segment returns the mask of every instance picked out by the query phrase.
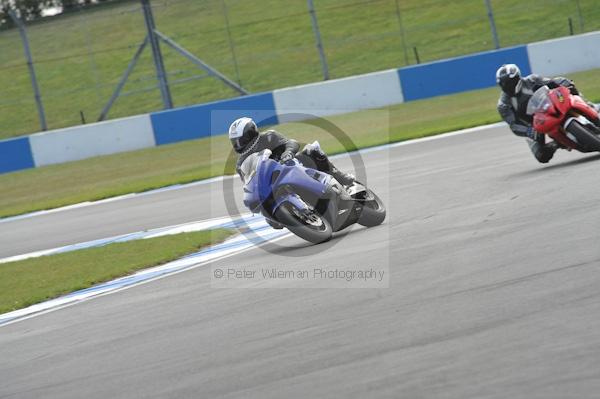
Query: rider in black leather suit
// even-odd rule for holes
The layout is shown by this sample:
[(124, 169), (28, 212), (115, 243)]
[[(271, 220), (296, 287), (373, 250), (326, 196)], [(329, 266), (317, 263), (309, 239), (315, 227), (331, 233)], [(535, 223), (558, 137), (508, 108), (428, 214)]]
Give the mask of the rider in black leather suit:
[[(501, 116), (515, 135), (527, 138), (530, 149), (537, 160), (541, 163), (548, 163), (560, 145), (554, 142), (545, 143), (546, 135), (536, 133), (532, 126), (533, 119), (531, 115), (526, 115), (527, 104), (534, 92), (543, 86), (547, 86), (551, 89), (561, 86), (569, 88), (572, 94), (581, 95), (571, 80), (563, 77), (557, 77), (552, 79), (533, 74), (522, 78), (519, 68), (513, 64), (507, 64), (500, 67), (496, 74), (496, 79), (502, 91), (497, 108)], [(598, 109), (597, 105), (590, 103), (590, 105)]]
[(251, 154), (261, 151), (265, 149), (270, 149), (273, 153), (272, 157), (283, 162), (290, 160), (295, 157), (304, 165), (330, 174), (339, 182), (345, 186), (349, 186), (354, 182), (355, 178), (352, 174), (342, 172), (333, 165), (329, 160), (327, 156), (321, 149), (317, 141), (306, 145), (301, 152), (299, 152), (300, 146), (298, 142), (292, 139), (288, 139), (280, 133), (274, 130), (269, 130), (260, 134), (255, 123), (251, 118), (244, 117), (238, 119), (231, 124), (229, 131), (229, 137), (232, 143), (233, 148), (240, 155), (237, 161), (236, 170), (239, 174), (239, 169), (244, 160)]

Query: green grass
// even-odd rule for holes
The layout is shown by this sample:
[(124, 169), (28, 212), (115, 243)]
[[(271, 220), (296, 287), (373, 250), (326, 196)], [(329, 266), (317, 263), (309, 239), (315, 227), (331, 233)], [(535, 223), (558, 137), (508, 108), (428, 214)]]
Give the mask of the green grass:
[(196, 251), (200, 248), (220, 242), (232, 234), (229, 230), (217, 229), (217, 230), (186, 233), (142, 240), (111, 244), (101, 247), (85, 249), (59, 254), (46, 256), (8, 263), (0, 264), (0, 314), (18, 309), (123, 276), (145, 268), (169, 262)]
[[(112, 155), (0, 175), (0, 186), (2, 190), (0, 197), (0, 217), (109, 197), (134, 192), (138, 192), (178, 183), (183, 183), (234, 172), (226, 162), (231, 150), (227, 136), (217, 136), (213, 138), (190, 141), (132, 152)], [(368, 110), (328, 118), (349, 135), (355, 147), (366, 147), (391, 142), (406, 140), (499, 121), (496, 106), (499, 93), (496, 88), (488, 89), (406, 103), (379, 110)], [(275, 127), (285, 134), (304, 142), (319, 140), (328, 153), (342, 152), (346, 150), (342, 144), (319, 128), (303, 123), (291, 123)], [(572, 75), (577, 85), (590, 100), (600, 101), (600, 69)]]
[[(405, 33), (401, 35), (395, 0), (318, 0), (315, 5), (332, 78), (414, 64), (413, 46), (417, 48), (422, 62), (487, 50), (493, 47), (484, 0), (398, 0)], [(28, 24), (28, 30), (49, 126), (54, 128), (80, 124), (80, 111), (84, 112), (88, 122), (96, 119), (145, 33), (138, 0), (123, 0)], [(254, 92), (321, 80), (321, 68), (305, 1), (267, 0), (256, 2), (245, 0), (225, 0), (235, 56), (239, 65), (239, 78), (243, 86)], [(233, 79), (238, 79), (226, 27), (222, 0), (153, 0), (157, 28)], [(574, 20), (575, 33), (600, 29), (600, 8), (595, 0), (580, 0), (584, 26), (580, 26), (576, 4), (573, 0), (492, 1), (501, 45), (507, 46), (568, 35), (568, 17)], [(38, 131), (39, 127), (28, 74), (18, 33), (15, 29), (0, 31), (0, 139)], [(235, 96), (235, 92), (212, 78), (191, 79), (202, 73), (184, 59), (163, 45), (163, 50), (175, 105), (180, 106)], [(161, 109), (160, 95), (156, 87), (150, 54), (147, 50), (124, 89), (127, 95), (118, 99), (109, 117), (119, 117)]]

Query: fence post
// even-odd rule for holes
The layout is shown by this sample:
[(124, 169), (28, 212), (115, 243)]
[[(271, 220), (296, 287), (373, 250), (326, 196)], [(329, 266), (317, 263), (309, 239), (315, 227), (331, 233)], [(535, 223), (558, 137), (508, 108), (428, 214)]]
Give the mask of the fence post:
[(574, 35), (573, 22), (571, 17), (568, 17), (568, 20), (569, 32), (571, 36)]
[(246, 90), (223, 74), (189, 52), (189, 51), (182, 47), (171, 39), (157, 30), (154, 31), (154, 32), (158, 38), (162, 40), (166, 44), (193, 63), (206, 71), (237, 91), (242, 95), (250, 94)]
[(173, 108), (173, 104), (165, 70), (163, 59), (158, 40), (155, 34), (155, 24), (150, 3), (149, 0), (141, 0), (148, 37), (151, 47), (154, 62), (162, 98), (164, 109), (168, 109)]
[(420, 58), (417, 47), (415, 46), (414, 45), (413, 49), (417, 65), (418, 64), (420, 64)]
[(114, 103), (117, 99), (128, 78), (133, 70), (138, 60), (149, 41), (148, 35), (144, 40), (137, 50), (133, 58), (128, 65), (127, 69), (118, 83), (117, 86), (108, 102), (103, 109), (97, 121), (103, 121), (107, 116)]
[(485, 0), (485, 3), (487, 8), (488, 18), (489, 16), (491, 30), (494, 42), (495, 48), (498, 49), (500, 48), (499, 41), (496, 28), (494, 15), (493, 12), (490, 0)]
[(237, 82), (241, 87), (241, 82), (238, 63), (233, 40), (231, 32), (227, 6), (225, 0), (221, 0), (222, 6), (226, 27), (226, 31), (227, 33), (230, 50), (232, 54), (232, 58), (234, 65)]
[(584, 31), (584, 20), (581, 8), (580, 2), (579, 0), (575, 0), (578, 14), (580, 28), (581, 32), (579, 33), (583, 33)]
[(323, 46), (319, 28), (317, 19), (314, 7), (313, 0), (307, 0), (309, 12), (311, 19), (312, 25), (316, 40), (317, 49), (318, 49), (322, 67), (323, 76), (324, 80), (329, 80), (329, 71), (327, 62)]
[(11, 8), (8, 13), (11, 18), (17, 26), (21, 37), (26, 58), (33, 90), (42, 131), (46, 131), (47, 129), (46, 117), (37, 80), (34, 66), (31, 53), (28, 39), (24, 25), (18, 16), (17, 16)]
[(400, 7), (398, 0), (395, 0), (396, 12), (398, 22), (403, 45), (403, 50), (405, 62), (405, 65), (409, 65), (408, 54), (406, 43), (406, 39), (404, 29), (404, 27), (401, 14)]

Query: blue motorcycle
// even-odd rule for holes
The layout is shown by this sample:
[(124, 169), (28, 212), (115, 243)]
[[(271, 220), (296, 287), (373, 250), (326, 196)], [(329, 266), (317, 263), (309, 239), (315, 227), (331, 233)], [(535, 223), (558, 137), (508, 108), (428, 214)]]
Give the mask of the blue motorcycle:
[(249, 155), (239, 168), (244, 184), (244, 205), (254, 213), (261, 213), (271, 225), (277, 228), (286, 228), (301, 238), (313, 243), (321, 243), (330, 240), (333, 233), (342, 230), (355, 223), (369, 227), (381, 224), (386, 216), (385, 206), (376, 194), (359, 182), (355, 182), (350, 186), (342, 186), (337, 180), (327, 173), (303, 166), (297, 158), (283, 164), (271, 158), (273, 153), (269, 149)]

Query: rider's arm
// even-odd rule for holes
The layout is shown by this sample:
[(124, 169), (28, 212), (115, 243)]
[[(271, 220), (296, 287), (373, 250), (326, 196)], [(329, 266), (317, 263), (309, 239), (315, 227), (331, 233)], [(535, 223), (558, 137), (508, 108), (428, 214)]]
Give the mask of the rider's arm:
[(542, 77), (538, 75), (532, 74), (525, 78), (535, 92), (538, 89), (543, 86), (546, 86), (550, 89), (554, 89), (558, 87), (563, 86), (569, 89), (571, 94), (576, 95), (582, 95), (575, 86), (573, 81), (565, 77), (560, 76), (551, 79), (551, 78)]
[(242, 182), (244, 181), (243, 176), (241, 170), (241, 165), (242, 161), (241, 157), (237, 160), (236, 164), (236, 168), (235, 169), (237, 173), (242, 181)]
[(274, 151), (276, 149), (281, 153), (288, 151), (295, 155), (299, 151), (300, 147), (299, 143), (293, 139), (289, 139), (284, 136), (280, 133), (273, 130), (268, 130), (265, 134), (268, 145), (270, 149)]
[(509, 102), (511, 100), (504, 94), (502, 94), (497, 107), (498, 111), (502, 118), (509, 126), (512, 132), (516, 135), (522, 137), (529, 137), (531, 129), (528, 125), (522, 122), (518, 119), (514, 110)]
[(294, 155), (297, 154), (300, 148), (300, 147), (299, 143), (295, 140), (291, 139), (288, 139), (288, 141), (285, 146), (285, 150), (288, 151), (292, 152)]
[(570, 79), (564, 77), (560, 77), (550, 78), (540, 76), (535, 74), (532, 74), (523, 79), (526, 81), (526, 85), (530, 87), (534, 92), (543, 86), (547, 86), (550, 90), (558, 87), (563, 86), (576, 91), (575, 87), (573, 83)]
[(569, 88), (570, 92), (574, 95), (578, 95), (580, 93), (579, 92), (575, 86), (573, 81), (567, 78), (563, 77), (557, 77), (552, 80), (558, 85), (563, 86)]
[(565, 77), (556, 77), (552, 79), (551, 79), (549, 83), (546, 85), (551, 89), (556, 88), (560, 86), (563, 86), (569, 89), (572, 95), (577, 95), (580, 93), (579, 92), (575, 86), (573, 81)]
[(532, 88), (533, 91), (535, 91), (541, 87), (546, 86), (551, 89), (563, 86), (576, 91), (573, 81), (565, 77), (560, 76), (552, 78), (545, 77), (535, 74), (531, 74), (524, 78), (528, 86)]

